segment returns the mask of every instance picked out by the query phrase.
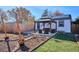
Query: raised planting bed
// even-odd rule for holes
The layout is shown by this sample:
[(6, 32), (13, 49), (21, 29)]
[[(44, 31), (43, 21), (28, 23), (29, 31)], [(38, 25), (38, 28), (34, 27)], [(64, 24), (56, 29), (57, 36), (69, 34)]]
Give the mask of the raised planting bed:
[[(26, 36), (25, 38), (25, 42), (24, 42), (26, 47), (30, 48), (29, 49), (28, 52), (34, 51), (34, 50), (49, 40), (51, 37), (50, 35), (38, 35), (40, 34), (37, 35), (33, 34), (29, 37)], [(9, 41), (11, 52), (23, 52), (20, 48), (18, 42), (18, 40), (14, 38), (11, 40), (9, 40)], [(4, 40), (0, 42), (0, 52), (8, 52), (8, 48), (6, 42)], [(14, 39), (14, 40), (13, 41), (13, 39)], [(26, 49), (26, 51), (27, 51), (27, 50)]]
[[(50, 37), (51, 36), (44, 36), (46, 35), (42, 36), (43, 35), (39, 36), (40, 35), (36, 36), (35, 38), (35, 36), (30, 39), (27, 40), (26, 39), (25, 44), (29, 49), (28, 51), (30, 52), (34, 50), (47, 41)], [(20, 49), (16, 52), (22, 52)]]
[[(26, 45), (29, 49), (28, 52), (34, 51), (36, 49), (40, 46), (42, 45), (50, 39), (52, 37), (49, 35), (42, 35), (39, 34), (35, 36), (34, 34), (32, 37), (32, 38), (25, 41), (25, 47)], [(21, 49), (18, 49), (17, 52), (22, 52)]]

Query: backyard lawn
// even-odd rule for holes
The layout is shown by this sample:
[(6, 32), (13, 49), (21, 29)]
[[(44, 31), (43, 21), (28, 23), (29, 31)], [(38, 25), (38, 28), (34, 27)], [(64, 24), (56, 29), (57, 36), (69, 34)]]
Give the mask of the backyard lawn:
[(57, 51), (62, 52), (74, 52), (79, 51), (79, 45), (75, 42), (74, 35), (72, 34), (56, 34), (56, 35), (44, 44), (35, 50), (35, 52), (59, 52)]

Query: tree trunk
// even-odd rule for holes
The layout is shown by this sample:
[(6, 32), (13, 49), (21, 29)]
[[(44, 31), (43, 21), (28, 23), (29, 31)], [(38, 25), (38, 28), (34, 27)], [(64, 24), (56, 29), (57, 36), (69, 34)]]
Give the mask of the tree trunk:
[(2, 22), (3, 30), (5, 34), (5, 37), (7, 37), (7, 36), (6, 30), (7, 32), (6, 22), (5, 24), (3, 18), (2, 17)]

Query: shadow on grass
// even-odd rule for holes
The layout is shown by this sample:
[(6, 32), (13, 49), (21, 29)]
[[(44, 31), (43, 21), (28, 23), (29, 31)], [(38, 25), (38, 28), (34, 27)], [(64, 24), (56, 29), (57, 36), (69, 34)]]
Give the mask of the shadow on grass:
[(55, 40), (56, 42), (60, 42), (60, 40), (61, 40), (70, 41), (76, 42), (74, 34), (66, 33), (62, 34), (58, 33), (54, 36), (53, 37), (53, 38), (58, 39), (59, 39), (59, 40)]

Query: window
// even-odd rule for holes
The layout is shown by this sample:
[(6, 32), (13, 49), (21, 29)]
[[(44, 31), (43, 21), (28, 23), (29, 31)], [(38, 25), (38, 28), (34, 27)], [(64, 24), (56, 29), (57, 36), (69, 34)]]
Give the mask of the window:
[(64, 27), (64, 20), (59, 20), (59, 27)]

